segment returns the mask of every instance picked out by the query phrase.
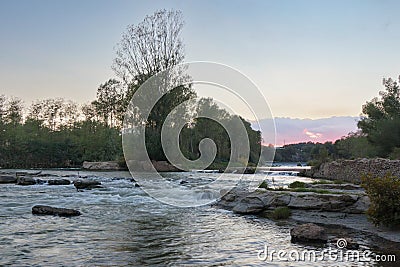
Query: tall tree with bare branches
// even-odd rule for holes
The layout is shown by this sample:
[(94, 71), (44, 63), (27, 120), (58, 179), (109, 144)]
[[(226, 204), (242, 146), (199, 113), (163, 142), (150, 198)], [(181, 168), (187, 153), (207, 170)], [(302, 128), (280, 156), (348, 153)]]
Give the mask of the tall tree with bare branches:
[(158, 10), (154, 14), (146, 16), (144, 20), (137, 25), (129, 25), (120, 42), (117, 47), (116, 56), (112, 67), (118, 77), (128, 84), (134, 83), (139, 84), (143, 83), (147, 78), (159, 72), (181, 63), (184, 58), (184, 48), (181, 33), (184, 24), (182, 13), (179, 11), (169, 10)]

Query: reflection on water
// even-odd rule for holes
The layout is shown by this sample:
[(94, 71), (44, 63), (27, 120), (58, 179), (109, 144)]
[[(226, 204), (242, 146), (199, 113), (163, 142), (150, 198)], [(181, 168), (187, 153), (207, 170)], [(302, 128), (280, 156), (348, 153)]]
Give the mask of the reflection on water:
[[(0, 265), (31, 266), (162, 266), (170, 265), (203, 266), (327, 266), (337, 265), (342, 266), (354, 266), (354, 263), (310, 262), (291, 263), (287, 262), (263, 262), (257, 259), (257, 251), (263, 249), (266, 243), (273, 249), (299, 250), (307, 247), (290, 243), (289, 225), (278, 226), (275, 222), (253, 216), (240, 216), (208, 206), (193, 208), (178, 208), (165, 205), (149, 197), (139, 188), (135, 188), (134, 184), (127, 179), (112, 179), (116, 178), (130, 178), (129, 174), (124, 172), (97, 172), (95, 177), (103, 183), (105, 188), (82, 192), (77, 192), (73, 185), (61, 186), (36, 185), (32, 186), (0, 185), (0, 200), (1, 204), (0, 217)], [(79, 217), (69, 218), (32, 216), (31, 207), (39, 204), (79, 209), (84, 214)], [(168, 175), (178, 183), (190, 175), (186, 173), (177, 173)], [(279, 176), (274, 179), (280, 185), (298, 178)], [(190, 174), (191, 179), (210, 179), (210, 174)], [(86, 171), (85, 175), (94, 175)], [(373, 266), (369, 263), (364, 266)]]

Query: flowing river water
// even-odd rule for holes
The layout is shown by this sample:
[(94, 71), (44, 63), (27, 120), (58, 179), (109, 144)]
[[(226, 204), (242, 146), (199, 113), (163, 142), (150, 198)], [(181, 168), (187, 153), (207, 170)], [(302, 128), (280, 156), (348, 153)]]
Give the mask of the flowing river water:
[[(160, 203), (149, 196), (129, 180), (132, 176), (127, 172), (80, 172), (80, 174), (101, 182), (103, 188), (78, 192), (73, 185), (63, 186), (38, 185), (22, 186), (11, 184), (0, 185), (0, 266), (358, 266), (355, 262), (321, 261), (316, 262), (304, 261), (280, 261), (268, 259), (264, 261), (258, 258), (258, 251), (263, 250), (266, 244), (269, 249), (291, 251), (315, 250), (320, 252), (332, 245), (316, 246), (296, 244), (290, 242), (290, 224), (278, 223), (261, 217), (237, 215), (210, 205), (194, 208), (179, 208)], [(31, 207), (38, 204), (78, 209), (82, 212), (81, 216), (69, 218), (53, 216), (36, 216), (31, 214)], [(169, 177), (177, 183), (184, 180), (208, 179), (217, 174), (191, 173), (169, 173)], [(275, 182), (279, 185), (284, 185), (296, 180), (308, 179), (278, 173), (275, 177)], [(78, 171), (45, 171), (59, 176), (76, 175)], [(369, 249), (371, 241), (364, 239), (360, 250)], [(367, 262), (359, 266), (379, 266), (377, 263)]]

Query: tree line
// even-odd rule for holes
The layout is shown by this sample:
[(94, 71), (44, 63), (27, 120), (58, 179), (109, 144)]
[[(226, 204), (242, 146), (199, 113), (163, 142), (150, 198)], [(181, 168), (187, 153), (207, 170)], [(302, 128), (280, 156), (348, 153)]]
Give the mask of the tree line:
[[(116, 76), (106, 81), (98, 87), (95, 101), (82, 105), (61, 98), (38, 100), (32, 103), (29, 107), (25, 107), (20, 99), (0, 96), (0, 167), (11, 168), (79, 167), (83, 161), (102, 161), (117, 160), (124, 164), (121, 142), (121, 131), (126, 110), (132, 97), (138, 89), (149, 77), (182, 63), (185, 56), (181, 32), (184, 24), (182, 13), (178, 11), (159, 10), (136, 25), (129, 25), (117, 46), (116, 55), (112, 67)], [(229, 137), (221, 125), (212, 120), (204, 118), (198, 118), (187, 123), (181, 132), (179, 138), (180, 148), (185, 156), (193, 160), (200, 156), (199, 143), (204, 138), (211, 138), (217, 145), (217, 157), (214, 163), (223, 163), (229, 161), (231, 153)], [(177, 106), (185, 101), (196, 98), (196, 94), (190, 85), (178, 87), (164, 95), (146, 118), (146, 147), (151, 160), (166, 160), (160, 139), (162, 126), (169, 113)], [(241, 159), (237, 155), (236, 160), (244, 160), (256, 163), (259, 159), (261, 147), (261, 133), (252, 129), (250, 123), (240, 118), (248, 134), (251, 150), (249, 159)], [(212, 109), (218, 118), (233, 122), (238, 116), (228, 114), (210, 99), (201, 99), (199, 108)]]

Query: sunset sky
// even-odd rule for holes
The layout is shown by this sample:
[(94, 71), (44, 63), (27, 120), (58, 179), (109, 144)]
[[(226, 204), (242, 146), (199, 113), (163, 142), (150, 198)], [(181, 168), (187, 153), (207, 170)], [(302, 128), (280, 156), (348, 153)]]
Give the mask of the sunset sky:
[(378, 94), (382, 88), (382, 77), (397, 77), (400, 73), (400, 1), (311, 1), (121, 1), (9, 1), (1, 0), (0, 5), (0, 93), (19, 97), (29, 104), (32, 100), (51, 97), (62, 97), (82, 103), (93, 100), (99, 84), (114, 76), (110, 67), (115, 54), (114, 48), (128, 24), (136, 24), (159, 8), (182, 10), (186, 22), (183, 32), (187, 61), (212, 61), (227, 64), (241, 71), (254, 81), (266, 97), (274, 115), (278, 117), (303, 118), (322, 118), (334, 116), (358, 116), (361, 111), (361, 105)]

